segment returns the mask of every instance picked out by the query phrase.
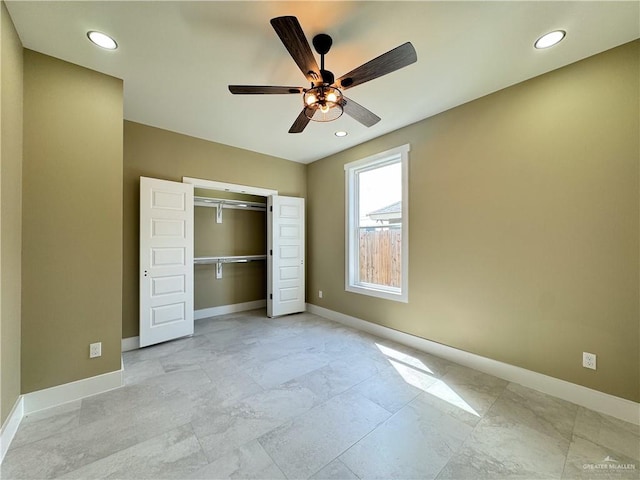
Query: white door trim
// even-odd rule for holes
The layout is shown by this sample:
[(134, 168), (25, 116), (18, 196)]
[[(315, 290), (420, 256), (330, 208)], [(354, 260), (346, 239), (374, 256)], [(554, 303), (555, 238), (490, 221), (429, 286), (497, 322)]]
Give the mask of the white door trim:
[(190, 177), (182, 177), (182, 183), (194, 184), (194, 188), (198, 188), (222, 191), (245, 194), (268, 197), (272, 195), (277, 195), (278, 191), (264, 188), (244, 185), (215, 181)]

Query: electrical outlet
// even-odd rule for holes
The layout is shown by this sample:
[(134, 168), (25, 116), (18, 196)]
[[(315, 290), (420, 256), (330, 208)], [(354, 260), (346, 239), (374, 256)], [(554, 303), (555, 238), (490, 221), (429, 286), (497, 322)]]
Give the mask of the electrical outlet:
[(319, 298), (323, 298), (323, 291), (321, 290), (319, 290), (318, 295)]
[(100, 357), (101, 355), (101, 342), (96, 342), (98, 343), (94, 343), (90, 344), (89, 349), (89, 358), (93, 358)]
[(596, 354), (585, 352), (583, 352), (583, 367), (591, 369), (596, 370)]

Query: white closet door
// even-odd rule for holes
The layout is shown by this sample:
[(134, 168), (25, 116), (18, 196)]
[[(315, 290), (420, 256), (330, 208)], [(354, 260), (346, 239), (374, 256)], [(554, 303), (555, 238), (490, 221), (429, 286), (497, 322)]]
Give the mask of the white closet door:
[(142, 347), (193, 334), (193, 249), (194, 237), (193, 233), (194, 215), (193, 185), (150, 178), (140, 177), (140, 346)]
[(267, 227), (268, 251), (268, 276), (267, 315), (271, 317), (305, 311), (305, 245), (304, 198), (288, 197), (275, 195), (268, 197)]

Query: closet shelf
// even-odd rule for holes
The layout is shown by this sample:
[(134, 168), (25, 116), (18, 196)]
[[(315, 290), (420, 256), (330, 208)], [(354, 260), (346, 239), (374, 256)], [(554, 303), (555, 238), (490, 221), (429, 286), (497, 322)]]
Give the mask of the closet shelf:
[(262, 211), (266, 212), (266, 204), (257, 202), (230, 199), (212, 198), (210, 197), (194, 196), (194, 206), (207, 207), (211, 207), (216, 208), (216, 223), (222, 223), (222, 210), (226, 208), (229, 209), (241, 209), (255, 211)]
[(262, 261), (266, 260), (266, 255), (248, 255), (244, 256), (227, 256), (205, 257), (194, 257), (194, 264), (199, 265), (216, 264), (216, 279), (222, 279), (222, 265), (232, 263), (246, 263), (256, 261)]
[(252, 261), (266, 260), (266, 255), (248, 255), (244, 256), (227, 256), (205, 257), (194, 257), (194, 264), (203, 264), (226, 263), (244, 263)]

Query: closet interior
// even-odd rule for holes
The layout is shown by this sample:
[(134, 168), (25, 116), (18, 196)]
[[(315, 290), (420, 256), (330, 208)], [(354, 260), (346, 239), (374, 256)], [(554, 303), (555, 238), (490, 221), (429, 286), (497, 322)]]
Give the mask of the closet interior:
[(194, 309), (197, 319), (199, 311), (216, 307), (266, 300), (267, 282), (267, 272), (266, 255), (267, 242), (266, 197), (196, 188), (194, 194)]

